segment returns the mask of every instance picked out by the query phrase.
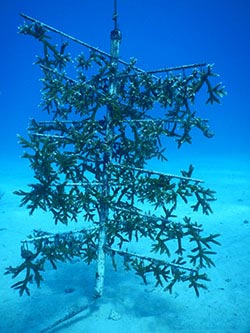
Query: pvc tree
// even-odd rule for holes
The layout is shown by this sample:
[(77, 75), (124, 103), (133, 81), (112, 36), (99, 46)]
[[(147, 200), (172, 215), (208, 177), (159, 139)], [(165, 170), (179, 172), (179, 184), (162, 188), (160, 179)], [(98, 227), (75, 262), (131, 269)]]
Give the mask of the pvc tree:
[[(106, 260), (110, 258), (116, 270), (119, 264), (141, 277), (145, 284), (151, 281), (171, 293), (175, 284), (181, 282), (193, 289), (198, 297), (200, 288), (206, 288), (205, 281), (209, 280), (205, 272), (206, 268), (214, 266), (212, 245), (218, 245), (217, 234), (204, 234), (202, 225), (193, 220), (193, 212), (200, 211), (208, 216), (212, 211), (210, 204), (214, 199), (215, 192), (205, 187), (202, 180), (193, 178), (193, 166), (179, 174), (169, 174), (147, 168), (147, 162), (158, 159), (157, 166), (166, 163), (165, 148), (167, 140), (174, 140), (179, 149), (184, 143), (192, 144), (192, 129), (198, 129), (208, 138), (212, 137), (207, 120), (197, 116), (194, 106), (198, 94), (204, 97), (207, 104), (219, 103), (225, 92), (220, 82), (214, 85), (211, 81), (216, 76), (211, 65), (195, 64), (149, 71), (138, 68), (134, 59), (127, 63), (119, 57), (121, 34), (117, 22), (116, 9), (113, 17), (114, 29), (111, 33), (111, 51), (107, 53), (23, 14), (26, 21), (19, 29), (20, 33), (34, 37), (42, 46), (43, 54), (37, 57), (37, 63), (43, 72), (42, 83), (42, 109), (48, 115), (44, 121), (31, 120), (28, 131), (28, 138), (20, 137), (20, 143), (25, 149), (23, 157), (30, 161), (30, 166), (34, 173), (34, 183), (29, 185), (29, 191), (19, 190), (14, 193), (22, 197), (21, 205), (26, 206), (31, 214), (40, 209), (49, 212), (52, 216), (55, 224), (70, 224), (77, 222), (78, 230), (54, 234), (37, 230), (22, 242), (21, 251), (23, 262), (17, 267), (8, 267), (5, 273), (23, 277), (11, 287), (30, 295), (29, 284), (35, 281), (39, 287), (46, 262), (50, 262), (55, 269), (58, 262), (66, 262), (78, 257), (87, 264), (97, 261), (95, 296), (99, 297), (103, 294)], [(68, 51), (70, 41), (82, 46), (84, 52), (73, 58)], [(189, 215), (179, 217), (178, 210), (183, 204), (189, 207)], [(58, 35), (63, 39), (61, 45), (54, 43), (52, 38)]]

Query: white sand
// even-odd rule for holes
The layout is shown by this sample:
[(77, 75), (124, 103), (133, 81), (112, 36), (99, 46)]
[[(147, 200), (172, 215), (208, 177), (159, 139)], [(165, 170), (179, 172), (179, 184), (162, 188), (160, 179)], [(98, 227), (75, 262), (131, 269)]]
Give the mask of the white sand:
[[(0, 332), (35, 333), (40, 331), (79, 307), (86, 305), (87, 309), (55, 329), (50, 331), (64, 333), (68, 332), (101, 333), (111, 332), (128, 333), (138, 332), (149, 333), (191, 333), (195, 332), (210, 333), (250, 333), (250, 186), (249, 177), (250, 159), (243, 156), (196, 158), (197, 174), (206, 180), (206, 186), (216, 190), (218, 199), (213, 205), (214, 214), (208, 217), (200, 217), (200, 222), (204, 222), (204, 228), (209, 233), (220, 233), (222, 246), (217, 248), (218, 253), (215, 258), (216, 266), (207, 272), (212, 281), (208, 285), (208, 291), (202, 291), (198, 299), (193, 291), (179, 285), (171, 295), (153, 287), (153, 284), (146, 286), (141, 284), (141, 280), (131, 272), (125, 272), (121, 266), (118, 272), (114, 272), (110, 264), (107, 265), (104, 296), (95, 305), (91, 305), (94, 288), (95, 265), (88, 266), (79, 262), (72, 264), (60, 264), (57, 271), (52, 270), (49, 265), (44, 275), (45, 280), (38, 290), (35, 285), (31, 288), (31, 296), (19, 297), (18, 293), (10, 288), (13, 281), (9, 275), (3, 275), (5, 267), (20, 263), (20, 242), (35, 228), (47, 230), (51, 220), (44, 212), (37, 212), (30, 218), (27, 209), (19, 207), (19, 197), (12, 195), (13, 190), (24, 188), (31, 180), (27, 171), (27, 165), (19, 160), (14, 160), (8, 165), (2, 161), (0, 173), (1, 180), (0, 191), (5, 192), (0, 202), (1, 206), (0, 232), (1, 274)], [(73, 293), (66, 293), (65, 288), (74, 288)]]

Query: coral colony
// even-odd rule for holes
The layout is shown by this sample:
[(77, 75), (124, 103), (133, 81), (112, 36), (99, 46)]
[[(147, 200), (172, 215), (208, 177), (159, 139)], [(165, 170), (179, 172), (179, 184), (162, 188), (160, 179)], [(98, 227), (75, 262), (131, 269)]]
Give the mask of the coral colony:
[[(44, 121), (31, 120), (28, 131), (28, 138), (19, 137), (24, 150), (23, 157), (29, 160), (30, 166), (34, 173), (34, 183), (29, 185), (29, 191), (18, 190), (14, 193), (21, 196), (21, 205), (26, 206), (31, 214), (38, 209), (48, 211), (52, 216), (55, 224), (69, 224), (77, 222), (79, 230), (53, 234), (36, 229), (22, 244), (21, 251), (23, 262), (17, 267), (7, 267), (6, 274), (23, 277), (11, 287), (18, 290), (21, 296), (24, 292), (30, 294), (29, 286), (34, 280), (39, 287), (47, 261), (56, 269), (58, 262), (69, 262), (77, 258), (88, 264), (97, 261), (95, 296), (100, 297), (103, 293), (106, 261), (110, 259), (116, 271), (119, 262), (127, 270), (133, 270), (145, 284), (149, 281), (171, 293), (176, 283), (185, 283), (199, 296), (200, 288), (206, 288), (205, 282), (209, 280), (204, 270), (214, 265), (212, 245), (219, 245), (216, 234), (205, 235), (201, 224), (193, 220), (193, 212), (200, 211), (208, 216), (212, 211), (210, 204), (214, 199), (215, 192), (203, 186), (203, 180), (193, 178), (193, 166), (177, 175), (161, 172), (147, 168), (147, 163), (153, 159), (160, 165), (166, 162), (165, 147), (167, 140), (174, 140), (178, 148), (187, 143), (192, 144), (191, 129), (198, 129), (208, 138), (212, 137), (207, 120), (199, 117), (194, 109), (197, 94), (205, 97), (204, 102), (208, 104), (218, 103), (225, 93), (222, 84), (212, 82), (217, 75), (213, 71), (213, 66), (204, 63), (147, 71), (137, 67), (134, 58), (127, 62), (119, 58), (121, 33), (118, 27), (116, 6), (113, 17), (114, 29), (111, 33), (111, 51), (107, 53), (24, 14), (25, 22), (19, 29), (20, 34), (33, 36), (42, 46), (42, 54), (37, 57), (37, 64), (42, 72), (42, 108), (47, 115)], [(83, 49), (75, 58), (68, 51), (71, 41)], [(190, 215), (180, 216), (177, 209), (182, 205), (189, 207)], [(54, 42), (59, 34), (61, 44)]]

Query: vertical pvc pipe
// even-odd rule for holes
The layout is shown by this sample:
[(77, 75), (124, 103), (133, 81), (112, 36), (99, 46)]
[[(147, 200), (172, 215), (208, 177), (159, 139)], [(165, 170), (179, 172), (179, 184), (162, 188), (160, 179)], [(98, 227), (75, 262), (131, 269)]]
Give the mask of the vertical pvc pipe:
[[(110, 191), (109, 184), (109, 175), (106, 169), (108, 164), (111, 160), (112, 148), (110, 144), (113, 132), (112, 125), (112, 107), (107, 104), (106, 121), (106, 126), (105, 141), (107, 148), (103, 155), (103, 177), (102, 181), (103, 185), (102, 194), (102, 202), (100, 202), (100, 210), (99, 233), (98, 243), (97, 260), (96, 282), (95, 293), (95, 297), (101, 297), (103, 293), (104, 280), (105, 272), (105, 251), (106, 235), (105, 224), (109, 217), (109, 208), (107, 202), (109, 195)], [(111, 52), (111, 62), (110, 67), (111, 67), (109, 80), (109, 94), (115, 96), (116, 94), (116, 79), (118, 67), (119, 49), (120, 44), (121, 40), (121, 33), (117, 26), (117, 21), (116, 0), (115, 3), (115, 9), (113, 18), (114, 22), (114, 30), (111, 31)]]

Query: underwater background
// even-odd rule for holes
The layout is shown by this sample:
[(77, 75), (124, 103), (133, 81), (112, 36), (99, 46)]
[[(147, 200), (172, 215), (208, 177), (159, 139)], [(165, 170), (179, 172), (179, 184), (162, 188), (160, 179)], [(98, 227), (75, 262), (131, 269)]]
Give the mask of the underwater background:
[[(200, 132), (194, 132), (192, 145), (186, 144), (178, 150), (171, 140), (166, 141), (166, 155), (169, 160), (163, 169), (170, 173), (179, 173), (179, 169), (187, 169), (191, 162), (195, 167), (195, 177), (204, 179), (207, 186), (217, 191), (217, 200), (212, 206), (214, 215), (199, 218), (208, 232), (220, 233), (222, 246), (217, 250), (216, 267), (208, 271), (211, 281), (198, 300), (190, 290), (181, 289), (172, 295), (144, 289), (133, 273), (113, 272), (110, 264), (105, 282), (105, 295), (99, 309), (86, 313), (69, 325), (61, 328), (58, 332), (126, 332), (167, 332), (250, 333), (250, 246), (250, 82), (250, 0), (181, 0), (177, 1), (157, 0), (118, 0), (118, 21), (122, 36), (120, 57), (128, 62), (131, 57), (137, 58), (137, 65), (146, 70), (204, 62), (214, 64), (214, 71), (219, 74), (227, 92), (220, 105), (197, 105), (200, 114), (209, 120), (211, 129), (216, 134), (210, 139), (204, 138)], [(17, 34), (18, 26), (25, 21), (19, 14), (24, 13), (107, 52), (110, 46), (110, 32), (113, 28), (113, 0), (70, 0), (16, 1), (1, 1), (0, 37), (1, 42), (0, 63), (0, 110), (1, 114), (0, 131), (0, 191), (2, 195), (0, 203), (0, 231), (1, 277), (0, 332), (38, 332), (66, 314), (69, 309), (91, 299), (94, 286), (94, 267), (87, 267), (81, 263), (62, 265), (57, 271), (49, 270), (44, 273), (45, 280), (40, 289), (32, 289), (30, 297), (21, 297), (9, 287), (13, 282), (10, 277), (3, 275), (5, 267), (20, 262), (20, 242), (35, 228), (45, 228), (52, 223), (42, 212), (29, 216), (27, 209), (19, 207), (19, 198), (13, 195), (13, 191), (24, 187), (33, 180), (27, 161), (21, 160), (22, 150), (18, 144), (17, 133), (26, 136), (29, 118), (44, 119), (40, 105), (41, 73), (39, 66), (33, 64), (42, 47), (34, 38)], [(109, 318), (112, 311), (118, 315), (114, 318)], [(74, 293), (65, 292), (73, 287)], [(163, 170), (157, 163), (153, 167)]]

